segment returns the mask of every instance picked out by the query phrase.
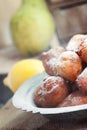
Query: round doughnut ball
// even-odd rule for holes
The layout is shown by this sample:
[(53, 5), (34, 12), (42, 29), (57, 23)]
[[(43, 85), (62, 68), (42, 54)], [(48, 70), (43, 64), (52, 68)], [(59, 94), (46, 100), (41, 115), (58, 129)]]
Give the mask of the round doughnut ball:
[(87, 67), (86, 67), (77, 78), (76, 80), (77, 86), (82, 93), (86, 93), (87, 95)]
[(57, 74), (58, 75), (59, 75), (67, 80), (72, 81), (72, 82), (75, 81), (75, 80), (80, 73), (82, 69), (82, 65), (80, 57), (74, 52), (72, 51), (66, 51), (61, 54), (60, 55), (58, 59), (57, 60), (56, 65), (55, 63), (55, 67)]
[(71, 50), (77, 52), (79, 47), (81, 43), (83, 43), (86, 38), (87, 40), (87, 35), (79, 34), (77, 34), (73, 36), (68, 43), (66, 47), (67, 50)]
[(34, 98), (35, 104), (39, 107), (48, 108), (52, 107), (56, 107), (58, 104), (59, 103), (63, 100), (64, 100), (64, 98), (68, 95), (69, 91), (68, 87), (65, 82), (64, 79), (58, 76), (59, 77), (52, 76), (50, 76), (46, 78), (41, 86), (37, 87), (37, 88), (34, 94)]
[(58, 48), (53, 48), (46, 52), (43, 52), (41, 56), (42, 62), (46, 72), (50, 75), (53, 76), (55, 75), (55, 70), (54, 66), (57, 59), (61, 53), (65, 51), (63, 47), (56, 47)]
[(74, 106), (78, 105), (87, 104), (87, 95), (83, 95), (80, 91), (76, 91), (72, 93), (66, 97), (63, 101), (63, 103), (62, 101), (59, 105), (58, 103), (58, 107), (65, 107)]
[(82, 61), (87, 63), (87, 35), (78, 34), (78, 35), (73, 36), (69, 42), (66, 48), (68, 50), (72, 50), (78, 53), (82, 60)]
[(77, 52), (81, 58), (83, 62), (87, 63), (87, 38), (85, 39), (84, 39), (82, 43), (80, 45), (78, 49), (78, 52)]

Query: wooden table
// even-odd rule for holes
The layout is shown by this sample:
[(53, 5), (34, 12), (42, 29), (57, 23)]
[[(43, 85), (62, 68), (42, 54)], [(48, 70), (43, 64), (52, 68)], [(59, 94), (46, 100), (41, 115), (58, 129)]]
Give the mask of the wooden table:
[(65, 120), (56, 119), (58, 120), (51, 120), (38, 113), (39, 114), (34, 114), (30, 112), (28, 112), (28, 113), (17, 109), (13, 107), (11, 100), (0, 110), (0, 130), (87, 130), (87, 118), (83, 118), (83, 119), (78, 118), (78, 121), (77, 119), (71, 120), (63, 119)]

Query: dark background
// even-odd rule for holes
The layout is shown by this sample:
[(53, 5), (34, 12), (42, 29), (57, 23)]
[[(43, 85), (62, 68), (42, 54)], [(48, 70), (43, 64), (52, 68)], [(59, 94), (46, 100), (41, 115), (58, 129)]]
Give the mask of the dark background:
[(3, 79), (8, 75), (6, 74), (0, 74), (0, 107), (1, 107), (13, 96), (13, 92), (6, 86), (3, 84)]

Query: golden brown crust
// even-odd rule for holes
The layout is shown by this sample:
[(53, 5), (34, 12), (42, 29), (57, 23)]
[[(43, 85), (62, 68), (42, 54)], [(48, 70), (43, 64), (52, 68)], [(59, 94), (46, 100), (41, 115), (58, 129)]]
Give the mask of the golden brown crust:
[(58, 107), (63, 107), (74, 106), (78, 105), (87, 104), (87, 95), (83, 95), (80, 91), (76, 91), (76, 92), (71, 93), (69, 96), (64, 99), (64, 101), (59, 104), (58, 103)]
[(83, 62), (87, 63), (87, 39), (85, 39), (80, 45), (78, 49), (78, 52), (77, 52), (81, 58)]
[(83, 61), (87, 63), (87, 35), (83, 35), (80, 34), (73, 36), (69, 42), (66, 48), (67, 50), (71, 50), (78, 53), (82, 60)]
[(87, 94), (87, 66), (77, 78), (76, 80), (77, 86), (82, 93)]
[(56, 75), (55, 68), (55, 63), (60, 54), (66, 50), (62, 47), (58, 47), (56, 48), (50, 49), (49, 51), (45, 52), (43, 52), (41, 56), (42, 62), (46, 72), (50, 75), (52, 76), (53, 74), (53, 76)]
[(34, 100), (37, 106), (42, 107), (56, 107), (58, 103), (59, 103), (63, 100), (64, 100), (65, 97), (69, 94), (69, 90), (68, 87), (65, 82), (64, 79), (58, 76), (58, 77), (51, 76), (49, 77), (48, 78), (44, 80), (43, 84), (36, 89), (34, 97)]
[(71, 81), (75, 81), (75, 80), (80, 73), (82, 69), (82, 65), (80, 57), (74, 52), (72, 51), (66, 51), (62, 53), (59, 57), (57, 61), (55, 66), (56, 70), (56, 71), (60, 76), (65, 78), (67, 80)]
[(37, 87), (35, 92), (34, 95), (34, 100), (37, 106), (40, 107), (62, 107), (79, 105), (83, 104), (87, 104), (87, 35), (83, 35), (80, 34), (73, 36), (69, 42), (68, 46), (66, 47), (66, 51), (64, 48), (60, 47), (52, 49), (49, 50), (49, 51), (42, 53), (41, 57), (45, 70), (50, 76), (44, 80), (43, 84), (41, 86)]

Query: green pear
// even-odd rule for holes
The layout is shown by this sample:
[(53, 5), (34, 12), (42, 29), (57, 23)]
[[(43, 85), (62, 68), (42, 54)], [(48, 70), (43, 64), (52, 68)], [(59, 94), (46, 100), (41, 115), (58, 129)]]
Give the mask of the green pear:
[(50, 44), (50, 42), (54, 33), (55, 29), (54, 19), (53, 19), (52, 15), (49, 10), (46, 4), (45, 0), (24, 0), (21, 6), (14, 16), (12, 17), (10, 26), (12, 38), (15, 44), (22, 54), (28, 55), (30, 54), (34, 55), (40, 53), (48, 48)]

